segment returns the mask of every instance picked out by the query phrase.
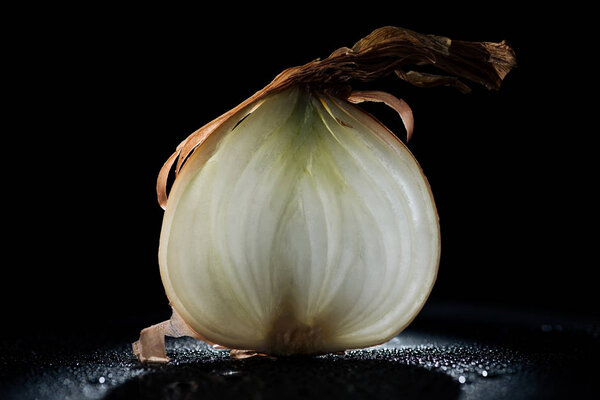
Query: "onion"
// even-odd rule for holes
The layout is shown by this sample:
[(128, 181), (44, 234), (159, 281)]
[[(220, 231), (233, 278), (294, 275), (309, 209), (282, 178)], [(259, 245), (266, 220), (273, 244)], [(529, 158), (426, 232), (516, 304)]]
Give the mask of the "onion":
[[(140, 361), (167, 362), (163, 336), (191, 336), (233, 351), (232, 355), (264, 354), (271, 355), (321, 354), (382, 344), (401, 332), (419, 312), (432, 289), (437, 274), (440, 252), (440, 232), (435, 204), (426, 177), (410, 151), (392, 132), (353, 103), (364, 101), (381, 101), (396, 109), (406, 125), (408, 138), (412, 131), (412, 114), (405, 102), (382, 92), (351, 92), (346, 83), (350, 78), (366, 80), (394, 71), (400, 77), (416, 85), (450, 84), (464, 91), (466, 85), (454, 78), (400, 71), (398, 60), (408, 45), (415, 60), (435, 58), (437, 66), (456, 75), (462, 62), (469, 65), (468, 71), (459, 75), (474, 81), (472, 57), (458, 57), (450, 51), (437, 49), (442, 38), (389, 27), (377, 30), (350, 49), (340, 49), (326, 59), (284, 71), (272, 83), (235, 108), (200, 129), (183, 142), (162, 169), (158, 182), (159, 201), (166, 209), (161, 234), (159, 254), (160, 274), (174, 314), (170, 320), (143, 330), (133, 348)], [(165, 179), (177, 159), (177, 176), (167, 200)], [(494, 78), (481, 73), (478, 81), (492, 88)], [(513, 53), (507, 45), (483, 43), (483, 48), (499, 46), (509, 55)], [(393, 68), (381, 68), (382, 56), (388, 57)], [(416, 39), (429, 44), (426, 51), (413, 44)]]

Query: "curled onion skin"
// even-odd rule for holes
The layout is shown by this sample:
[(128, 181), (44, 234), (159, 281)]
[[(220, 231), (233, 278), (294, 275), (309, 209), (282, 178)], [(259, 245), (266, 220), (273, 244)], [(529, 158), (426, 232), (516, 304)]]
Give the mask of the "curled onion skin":
[(374, 118), (346, 100), (318, 92), (293, 87), (267, 96), (259, 103), (240, 110), (212, 133), (187, 160), (173, 185), (167, 204), (161, 234), (159, 256), (161, 277), (172, 307), (198, 337), (227, 348), (251, 350), (270, 355), (320, 354), (373, 346), (387, 341), (404, 329), (418, 313), (428, 297), (436, 278), (440, 252), (440, 238), (437, 212), (429, 184), (418, 163), (404, 144)]

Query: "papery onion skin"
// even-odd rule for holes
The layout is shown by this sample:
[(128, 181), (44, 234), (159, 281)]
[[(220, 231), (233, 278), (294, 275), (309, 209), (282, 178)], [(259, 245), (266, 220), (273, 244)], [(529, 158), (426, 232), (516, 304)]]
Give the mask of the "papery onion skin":
[(320, 354), (376, 345), (391, 339), (409, 324), (424, 304), (435, 282), (440, 254), (440, 241), (438, 217), (429, 184), (417, 162), (403, 143), (372, 117), (347, 101), (321, 93), (297, 87), (269, 95), (247, 118), (247, 109), (242, 109), (214, 132), (186, 162), (173, 186), (167, 205), (161, 235), (159, 258), (162, 280), (172, 306), (198, 335), (212, 342), (234, 349), (249, 349), (268, 354)]

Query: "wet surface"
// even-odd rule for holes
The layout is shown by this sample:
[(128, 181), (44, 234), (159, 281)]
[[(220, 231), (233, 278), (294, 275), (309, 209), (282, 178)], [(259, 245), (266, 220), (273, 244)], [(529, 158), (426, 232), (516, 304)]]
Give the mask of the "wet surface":
[(410, 327), (400, 335), (382, 346), (335, 355), (301, 358), (251, 358), (243, 360), (231, 360), (227, 351), (214, 349), (203, 343), (189, 338), (167, 339), (167, 354), (173, 360), (167, 365), (141, 366), (132, 354), (130, 344), (143, 326), (130, 322), (112, 325), (104, 331), (73, 332), (54, 337), (50, 335), (4, 338), (0, 344), (0, 399), (225, 399), (229, 398), (272, 399), (276, 398), (299, 399), (322, 395), (328, 398), (479, 399), (599, 398), (600, 392), (595, 382), (600, 352), (600, 326), (596, 318), (577, 318), (512, 310), (429, 304)]

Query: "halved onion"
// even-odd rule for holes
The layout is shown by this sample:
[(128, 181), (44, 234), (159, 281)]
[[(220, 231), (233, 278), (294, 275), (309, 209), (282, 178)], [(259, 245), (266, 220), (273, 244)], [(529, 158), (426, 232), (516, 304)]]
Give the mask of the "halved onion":
[(297, 88), (268, 96), (248, 117), (243, 111), (215, 131), (187, 161), (171, 191), (162, 228), (159, 256), (161, 275), (172, 306), (194, 331), (211, 342), (235, 349), (250, 349), (269, 354), (324, 353), (369, 346), (385, 342), (400, 332), (414, 317), (423, 305), (435, 281), (440, 249), (438, 218), (430, 189), (421, 168), (404, 144), (374, 119), (347, 101)]
[[(498, 89), (504, 77), (515, 65), (514, 51), (505, 43), (453, 41), (445, 37), (421, 34), (403, 28), (381, 27), (350, 48), (339, 48), (328, 57), (282, 71), (268, 86), (187, 137), (163, 166), (157, 182), (158, 202), (166, 209), (161, 234), (159, 258), (161, 276), (173, 310), (171, 319), (144, 329), (132, 348), (141, 362), (167, 362), (164, 336), (191, 336), (233, 351), (232, 356), (241, 357), (258, 353), (271, 355), (320, 354), (372, 346), (389, 340), (407, 326), (423, 306), (435, 282), (440, 254), (440, 233), (435, 204), (426, 177), (407, 147), (376, 119), (353, 104), (365, 101), (382, 101), (396, 110), (404, 121), (408, 139), (412, 131), (412, 113), (406, 103), (385, 92), (352, 91), (349, 81), (367, 82), (391, 74), (419, 87), (450, 85), (464, 92), (470, 90), (457, 76), (479, 83), (490, 89)], [(403, 70), (406, 65), (430, 64), (452, 76)], [(174, 163), (176, 178), (167, 198), (167, 178)]]

